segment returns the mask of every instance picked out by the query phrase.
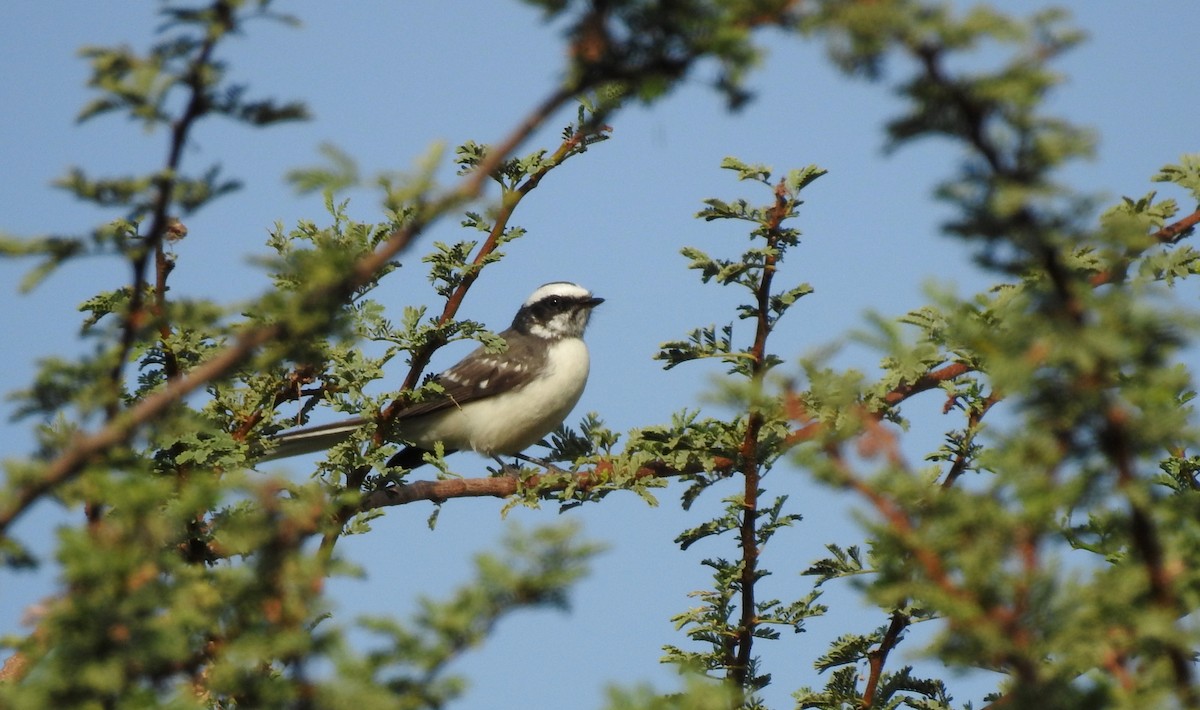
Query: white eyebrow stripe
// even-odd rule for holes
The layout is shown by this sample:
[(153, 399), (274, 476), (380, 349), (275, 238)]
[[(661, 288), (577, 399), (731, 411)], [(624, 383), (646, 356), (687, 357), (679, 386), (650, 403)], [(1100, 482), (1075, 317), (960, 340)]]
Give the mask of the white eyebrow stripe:
[(572, 299), (584, 299), (591, 298), (591, 292), (577, 284), (566, 282), (551, 282), (536, 289), (525, 302), (524, 306), (529, 306), (542, 299), (555, 296)]

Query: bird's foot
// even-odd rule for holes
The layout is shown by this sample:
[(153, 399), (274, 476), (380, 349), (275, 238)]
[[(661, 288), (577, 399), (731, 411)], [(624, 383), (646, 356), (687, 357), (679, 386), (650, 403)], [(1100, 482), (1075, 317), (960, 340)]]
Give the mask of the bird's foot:
[(529, 456), (521, 453), (513, 454), (515, 461), (511, 464), (505, 463), (500, 457), (492, 456), (499, 466), (499, 475), (519, 476), (522, 468), (517, 461), (521, 461), (536, 466), (543, 468), (552, 473), (562, 473), (562, 471), (552, 463), (547, 460)]
[(521, 474), (521, 466), (515, 462), (511, 463), (507, 463), (497, 456), (492, 457), (498, 467), (494, 472), (494, 476), (503, 477), (519, 478)]
[(517, 458), (531, 464), (544, 468), (550, 473), (561, 474), (565, 472), (548, 460), (529, 456), (524, 454), (519, 453), (514, 455)]

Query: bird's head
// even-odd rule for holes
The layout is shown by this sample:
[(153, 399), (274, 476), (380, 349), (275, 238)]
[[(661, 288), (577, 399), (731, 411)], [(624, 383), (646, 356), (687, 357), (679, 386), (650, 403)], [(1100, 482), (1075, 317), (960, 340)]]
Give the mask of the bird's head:
[(513, 321), (512, 328), (520, 332), (548, 339), (581, 337), (588, 323), (592, 309), (605, 300), (594, 296), (591, 292), (579, 285), (568, 282), (552, 282), (543, 285), (534, 291), (521, 307)]

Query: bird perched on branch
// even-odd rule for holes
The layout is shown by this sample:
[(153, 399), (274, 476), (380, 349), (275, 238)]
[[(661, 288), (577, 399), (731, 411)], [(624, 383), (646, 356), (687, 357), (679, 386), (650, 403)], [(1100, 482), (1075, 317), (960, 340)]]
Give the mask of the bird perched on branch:
[[(557, 428), (576, 405), (586, 384), (591, 359), (582, 337), (593, 309), (604, 301), (576, 283), (552, 282), (538, 287), (519, 309), (510, 327), (498, 335), (508, 346), (501, 352), (489, 352), (481, 347), (433, 379), (444, 388), (444, 394), (401, 409), (392, 420), (391, 438), (410, 445), (390, 459), (387, 465), (414, 468), (441, 441), (445, 454), (467, 449), (498, 460), (502, 454), (530, 460), (520, 453)], [(261, 460), (272, 460), (321, 451), (343, 441), (368, 420), (358, 417), (344, 421), (285, 432), (273, 437), (273, 446)]]

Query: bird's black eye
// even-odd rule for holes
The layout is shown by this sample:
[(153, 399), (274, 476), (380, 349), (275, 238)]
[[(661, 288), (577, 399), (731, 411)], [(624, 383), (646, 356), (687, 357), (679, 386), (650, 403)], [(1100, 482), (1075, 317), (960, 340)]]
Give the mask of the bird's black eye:
[(546, 305), (550, 308), (555, 310), (560, 309), (563, 303), (563, 299), (557, 296), (553, 296), (545, 300)]

